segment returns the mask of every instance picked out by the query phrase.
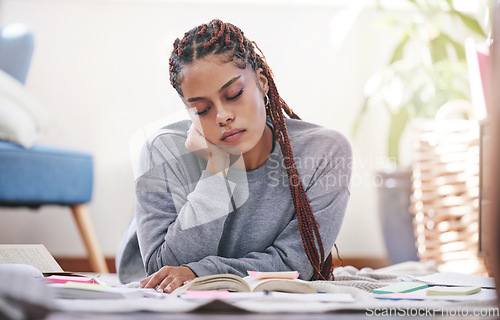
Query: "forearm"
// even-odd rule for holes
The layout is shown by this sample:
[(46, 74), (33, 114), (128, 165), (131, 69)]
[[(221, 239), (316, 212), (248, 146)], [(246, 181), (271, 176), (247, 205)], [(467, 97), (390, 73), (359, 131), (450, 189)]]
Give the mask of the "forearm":
[[(252, 252), (245, 254), (241, 257), (231, 258), (227, 258), (214, 255), (205, 257), (199, 261), (185, 264), (190, 268), (199, 276), (222, 273), (233, 273), (241, 276), (245, 276), (247, 270), (268, 271), (299, 271), (301, 279), (310, 279), (313, 274), (313, 269), (305, 253), (302, 242), (297, 220), (293, 219), (283, 231), (279, 234), (274, 243), (261, 252)], [(326, 259), (332, 248), (340, 229), (349, 195), (348, 188), (340, 188), (333, 192), (331, 198), (322, 210), (318, 210), (315, 216), (318, 223)], [(326, 195), (321, 198), (318, 194), (313, 200), (325, 199)]]
[[(264, 252), (252, 252), (240, 258), (229, 258), (217, 256), (208, 256), (199, 261), (186, 264), (197, 276), (202, 276), (216, 274), (224, 274), (226, 273), (235, 274), (243, 277), (248, 275), (246, 271), (299, 271), (301, 279), (309, 279), (312, 275), (312, 268), (304, 254), (298, 254), (295, 256), (284, 256), (284, 252), (280, 252), (276, 247), (271, 247)], [(303, 252), (299, 250), (295, 253)]]
[(231, 204), (231, 198), (235, 185), (231, 182), (227, 182), (222, 178), (204, 171), (193, 191), (186, 196), (181, 186), (175, 186), (171, 183), (159, 193), (154, 193), (143, 191), (138, 193), (137, 219), (139, 228), (138, 233), (139, 242), (145, 265), (148, 274), (156, 271), (163, 266), (168, 265), (174, 266), (201, 259), (206, 256), (215, 255), (222, 232), (225, 219), (232, 209)]

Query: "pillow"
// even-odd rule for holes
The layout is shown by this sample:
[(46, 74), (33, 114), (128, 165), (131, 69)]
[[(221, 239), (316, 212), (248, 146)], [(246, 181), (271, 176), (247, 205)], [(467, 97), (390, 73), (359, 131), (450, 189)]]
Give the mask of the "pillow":
[(5, 140), (17, 143), (27, 148), (31, 147), (39, 136), (39, 130), (32, 116), (10, 100), (0, 96), (0, 140)]
[(27, 148), (31, 147), (42, 133), (48, 128), (50, 121), (50, 116), (46, 108), (32, 96), (27, 91), (23, 85), (7, 73), (0, 69), (0, 140), (5, 140), (15, 142)]

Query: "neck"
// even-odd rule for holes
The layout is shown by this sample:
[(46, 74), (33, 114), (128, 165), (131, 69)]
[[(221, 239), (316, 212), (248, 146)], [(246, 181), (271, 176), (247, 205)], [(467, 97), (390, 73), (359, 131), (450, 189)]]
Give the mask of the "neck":
[(251, 150), (247, 152), (243, 155), (245, 166), (246, 171), (251, 171), (256, 169), (265, 163), (272, 151), (274, 141), (273, 140), (273, 135), (271, 130), (266, 124), (264, 132), (258, 144)]

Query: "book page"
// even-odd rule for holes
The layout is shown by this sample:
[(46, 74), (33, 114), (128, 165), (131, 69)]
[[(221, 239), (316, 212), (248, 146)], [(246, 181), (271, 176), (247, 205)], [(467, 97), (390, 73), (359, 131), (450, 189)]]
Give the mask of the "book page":
[(439, 272), (430, 275), (413, 277), (415, 279), (426, 283), (435, 285), (454, 286), (480, 286), (484, 288), (495, 288), (495, 283), (493, 277), (486, 277), (478, 275), (474, 275), (451, 272)]
[(194, 279), (187, 284), (180, 287), (176, 289), (171, 293), (174, 295), (181, 295), (184, 291), (189, 290), (193, 291), (214, 290), (225, 290), (237, 292), (246, 292), (251, 291), (247, 283), (240, 277), (236, 275), (232, 274), (218, 274), (216, 275), (202, 276)]
[(0, 263), (5, 264), (24, 264), (33, 266), (43, 273), (58, 272), (63, 272), (63, 270), (49, 252), (43, 244), (22, 244), (18, 245), (14, 244), (2, 244), (0, 247)]
[(243, 278), (248, 284), (252, 292), (253, 291), (274, 291), (292, 293), (318, 293), (307, 281), (305, 281), (298, 279), (293, 280), (287, 279), (267, 279), (259, 280), (249, 276), (248, 276)]

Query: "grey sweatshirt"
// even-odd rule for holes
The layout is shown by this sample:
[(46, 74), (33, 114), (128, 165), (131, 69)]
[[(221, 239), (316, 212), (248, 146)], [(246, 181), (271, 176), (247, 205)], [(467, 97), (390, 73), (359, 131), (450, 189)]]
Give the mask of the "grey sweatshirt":
[[(187, 120), (166, 126), (150, 138), (143, 151), (140, 162), (141, 175), (136, 181), (136, 237), (133, 223), (117, 257), (118, 274), (124, 283), (136, 279), (129, 274), (142, 268), (133, 265), (133, 251), (140, 249), (144, 270), (149, 276), (164, 266), (187, 266), (198, 276), (222, 273), (230, 273), (245, 276), (247, 270), (266, 271), (300, 271), (300, 279), (311, 279), (313, 270), (305, 254), (289, 187), (289, 183), (279, 144), (275, 140), (272, 153), (262, 166), (246, 173), (230, 167), (226, 179), (206, 171), (206, 161), (187, 150), (184, 145), (191, 122)], [(287, 126), (296, 165), (318, 224), (326, 255), (330, 252), (341, 226), (349, 195), (349, 184), (351, 173), (351, 150), (348, 141), (338, 132), (303, 121), (286, 119)]]

